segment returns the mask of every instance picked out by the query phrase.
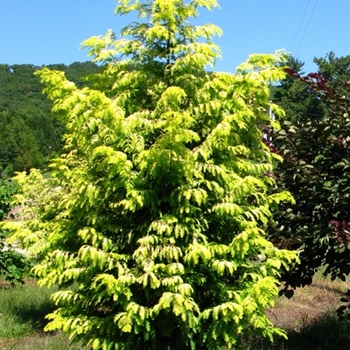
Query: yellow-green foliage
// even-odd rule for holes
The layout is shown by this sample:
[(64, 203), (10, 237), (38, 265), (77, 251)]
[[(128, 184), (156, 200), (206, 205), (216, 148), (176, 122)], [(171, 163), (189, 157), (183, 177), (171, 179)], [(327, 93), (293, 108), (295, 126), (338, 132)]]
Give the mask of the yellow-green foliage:
[[(72, 337), (87, 342), (95, 349), (205, 349), (238, 348), (240, 337), (247, 333), (268, 336), (284, 333), (273, 326), (265, 315), (264, 309), (271, 306), (278, 291), (278, 277), (281, 269), (297, 259), (294, 252), (279, 250), (266, 240), (264, 230), (272, 218), (270, 207), (284, 200), (292, 200), (288, 193), (269, 194), (274, 182), (267, 174), (272, 170), (274, 158), (262, 142), (261, 126), (270, 122), (267, 112), (268, 107), (279, 110), (269, 102), (269, 84), (285, 76), (279, 65), (282, 54), (253, 55), (234, 74), (205, 71), (220, 54), (211, 37), (221, 31), (214, 25), (194, 26), (187, 21), (197, 15), (197, 6), (203, 6), (210, 9), (218, 5), (215, 0), (185, 2), (181, 0), (119, 1), (116, 14), (138, 11), (141, 21), (122, 30), (123, 37), (117, 40), (111, 31), (102, 37), (93, 37), (84, 43), (93, 58), (105, 66), (103, 73), (94, 77), (94, 88), (79, 89), (59, 72), (44, 69), (37, 73), (46, 86), (45, 91), (66, 124), (65, 147), (66, 153), (52, 164), (52, 180), (41, 180), (34, 170), (29, 176), (19, 175), (17, 179), (22, 186), (24, 197), (18, 199), (32, 207), (26, 222), (19, 223), (19, 231), (13, 236), (33, 248), (39, 262), (34, 269), (42, 284), (66, 287), (52, 295), (58, 309), (48, 317), (51, 321), (46, 330), (62, 330)], [(258, 255), (264, 256), (266, 260), (257, 260)]]

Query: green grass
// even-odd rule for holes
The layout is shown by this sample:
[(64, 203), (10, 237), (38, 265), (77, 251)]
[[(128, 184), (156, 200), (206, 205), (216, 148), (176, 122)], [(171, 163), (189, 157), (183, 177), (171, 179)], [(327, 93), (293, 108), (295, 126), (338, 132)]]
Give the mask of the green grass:
[(70, 345), (69, 339), (63, 338), (61, 334), (45, 334), (43, 330), (48, 321), (44, 317), (54, 310), (54, 306), (50, 299), (50, 295), (55, 291), (55, 288), (41, 288), (37, 286), (33, 280), (27, 280), (26, 284), (20, 286), (12, 287), (5, 283), (0, 283), (0, 350), (4, 349), (11, 350), (15, 349), (22, 350), (80, 350), (87, 349), (77, 345)]
[[(272, 344), (267, 339), (248, 339), (242, 340), (240, 349), (248, 350), (350, 350), (350, 320), (338, 321), (335, 312), (335, 302), (339, 301), (340, 294), (349, 288), (349, 282), (333, 281), (317, 276), (316, 283), (324, 288), (307, 287), (300, 289), (292, 299), (280, 298), (277, 302), (274, 311), (283, 313), (294, 312), (297, 307), (303, 306), (302, 311), (307, 310), (311, 315), (314, 308), (319, 310), (318, 316), (313, 318), (302, 317), (300, 323), (291, 323), (292, 327), (288, 331), (288, 340), (278, 339)], [(89, 350), (79, 344), (70, 344), (69, 340), (63, 337), (61, 333), (51, 334), (46, 334), (43, 330), (46, 324), (45, 316), (54, 310), (54, 306), (49, 297), (56, 289), (39, 288), (34, 281), (29, 279), (25, 285), (12, 288), (8, 284), (0, 282), (0, 350)], [(328, 309), (327, 313), (322, 311)]]
[(50, 300), (50, 296), (53, 291), (46, 288), (39, 288), (34, 283), (21, 286), (4, 288), (0, 289), (1, 312), (0, 325), (0, 338), (14, 338), (26, 336), (30, 336), (42, 330), (46, 323), (45, 315), (54, 310), (54, 305)]

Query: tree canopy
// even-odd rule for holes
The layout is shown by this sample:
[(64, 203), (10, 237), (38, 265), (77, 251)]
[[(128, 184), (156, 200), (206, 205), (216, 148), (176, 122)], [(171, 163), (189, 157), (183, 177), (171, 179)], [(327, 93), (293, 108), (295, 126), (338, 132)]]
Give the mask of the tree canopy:
[(348, 208), (350, 204), (349, 197), (350, 184), (349, 177), (349, 136), (350, 132), (349, 105), (350, 56), (336, 58), (333, 52), (323, 58), (314, 60), (320, 67), (317, 73), (301, 74), (296, 70), (288, 69), (289, 77), (276, 87), (273, 100), (286, 108), (286, 115), (281, 123), (282, 129), (271, 134), (273, 151), (284, 157), (284, 162), (279, 164), (277, 174), (279, 187), (289, 190), (295, 198), (296, 204), (292, 206), (287, 205), (276, 214), (277, 225), (272, 235), (286, 246), (300, 249), (301, 264), (284, 276), (287, 282), (286, 287), (295, 287), (311, 283), (313, 275), (322, 266), (326, 267), (323, 273), (344, 279), (350, 273), (349, 246), (350, 239), (348, 226), (350, 221)]
[(271, 338), (285, 333), (274, 326), (265, 313), (266, 307), (271, 307), (278, 292), (278, 280), (281, 270), (297, 259), (295, 252), (277, 249), (265, 236), (265, 230), (273, 221), (272, 211), (280, 202), (293, 200), (288, 192), (278, 192), (271, 174), (277, 157), (262, 142), (261, 126), (271, 123), (267, 111), (270, 107), (276, 114), (283, 113), (270, 99), (269, 84), (283, 78), (286, 73), (278, 66), (283, 58), (282, 54), (253, 55), (232, 74), (206, 71), (221, 53), (212, 38), (221, 32), (217, 26), (210, 24), (199, 26), (192, 25), (190, 20), (198, 15), (199, 6), (211, 10), (219, 4), (214, 0), (202, 1), (162, 0), (128, 1), (118, 1), (116, 15), (123, 15), (135, 11), (141, 20), (122, 29), (120, 39), (111, 30), (103, 37), (93, 37), (84, 42), (93, 60), (104, 66), (103, 73), (94, 76), (92, 87), (80, 87), (67, 79), (61, 71), (43, 69), (37, 73), (65, 128), (64, 154), (53, 161), (51, 181), (44, 180), (37, 171), (18, 175), (16, 179), (23, 191), (15, 197), (21, 203), (27, 204), (24, 214), (28, 220), (11, 223), (15, 239), (20, 239), (36, 256), (38, 263), (34, 270), (41, 285), (59, 285), (59, 290), (52, 297), (58, 309), (50, 315), (47, 330), (63, 330), (76, 340), (82, 340), (97, 349), (204, 349), (239, 348), (243, 336), (261, 335)]

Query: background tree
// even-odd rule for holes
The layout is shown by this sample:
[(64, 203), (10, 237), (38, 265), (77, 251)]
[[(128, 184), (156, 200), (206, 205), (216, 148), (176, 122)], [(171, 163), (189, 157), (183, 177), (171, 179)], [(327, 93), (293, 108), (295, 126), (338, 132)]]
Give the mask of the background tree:
[(301, 263), (284, 276), (287, 280), (286, 288), (309, 284), (316, 270), (324, 265), (326, 274), (344, 279), (350, 273), (349, 246), (350, 233), (348, 229), (350, 181), (349, 182), (350, 156), (348, 144), (350, 140), (349, 93), (350, 56), (337, 58), (331, 53), (323, 59), (314, 59), (319, 66), (319, 72), (304, 76), (292, 69), (288, 71), (291, 75), (277, 87), (274, 94), (274, 101), (285, 107), (287, 112), (280, 131), (272, 134), (273, 149), (285, 159), (278, 167), (278, 184), (292, 193), (296, 200), (296, 205), (286, 205), (276, 216), (276, 231), (272, 233), (279, 242), (301, 250)]
[(324, 57), (319, 58), (315, 58), (314, 61), (319, 67), (319, 71), (322, 75), (327, 81), (330, 87), (337, 90), (338, 93), (342, 95), (348, 96), (349, 93), (348, 84), (350, 77), (350, 55), (341, 57), (336, 57), (335, 52), (330, 52)]
[[(19, 65), (9, 65), (1, 64), (0, 69), (0, 170), (10, 175), (15, 171), (27, 171), (32, 168), (42, 168), (46, 166), (49, 159), (61, 152), (62, 148), (62, 135), (64, 131), (63, 125), (58, 121), (56, 115), (51, 112), (52, 104), (42, 94), (42, 85), (34, 73), (39, 67), (27, 64)], [(84, 80), (84, 75), (92, 75), (100, 70), (98, 66), (91, 62), (80, 63), (76, 62), (69, 66), (63, 65), (50, 65), (50, 69), (59, 69), (66, 73), (69, 78), (80, 86), (91, 84)]]
[(213, 25), (193, 26), (188, 19), (198, 16), (198, 6), (210, 9), (218, 5), (215, 0), (205, 1), (157, 0), (153, 1), (120, 1), (115, 13), (122, 15), (134, 11), (144, 20), (123, 28), (120, 40), (110, 31), (104, 37), (92, 37), (84, 43), (94, 60), (105, 64), (104, 72), (94, 77), (93, 88), (80, 88), (66, 79), (61, 72), (44, 69), (38, 73), (48, 95), (67, 130), (65, 137), (65, 154), (53, 162), (53, 180), (45, 182), (35, 170), (27, 178), (23, 173), (16, 178), (23, 190), (17, 198), (28, 203), (35, 212), (29, 220), (18, 223), (16, 239), (22, 237), (24, 242), (37, 249), (39, 263), (34, 269), (42, 285), (57, 284), (61, 289), (52, 296), (58, 309), (48, 317), (52, 320), (46, 330), (63, 330), (76, 339), (89, 343), (95, 349), (204, 349), (239, 348), (241, 336), (285, 334), (270, 322), (265, 313), (265, 308), (271, 306), (278, 291), (279, 272), (296, 258), (296, 253), (275, 248), (265, 237), (265, 228), (273, 220), (271, 210), (282, 200), (292, 200), (288, 192), (269, 194), (269, 189), (275, 186), (273, 179), (266, 175), (272, 171), (275, 157), (262, 142), (261, 125), (271, 122), (266, 111), (269, 105), (277, 114), (282, 112), (270, 101), (269, 83), (285, 77), (283, 70), (277, 67), (282, 55), (254, 55), (233, 74), (205, 71), (220, 54), (211, 38), (221, 30)]

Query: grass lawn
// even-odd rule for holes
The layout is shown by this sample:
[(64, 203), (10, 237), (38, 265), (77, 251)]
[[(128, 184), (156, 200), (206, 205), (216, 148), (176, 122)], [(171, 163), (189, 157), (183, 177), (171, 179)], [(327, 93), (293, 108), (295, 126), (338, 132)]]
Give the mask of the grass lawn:
[(267, 310), (268, 315), (275, 325), (286, 330), (288, 334), (288, 340), (280, 339), (276, 339), (274, 345), (265, 340), (250, 340), (245, 350), (346, 350), (350, 350), (350, 320), (341, 321), (337, 318), (335, 310), (341, 305), (340, 299), (350, 288), (350, 281), (331, 281), (330, 278), (324, 278), (320, 272), (314, 278), (313, 284), (296, 290), (294, 295), (290, 300), (285, 297), (278, 298), (273, 309)]
[(4, 282), (0, 283), (0, 349), (13, 350), (13, 349), (20, 350), (80, 350), (85, 349), (78, 345), (70, 345), (70, 342), (60, 334), (46, 334), (42, 331), (46, 324), (45, 315), (53, 311), (54, 306), (50, 299), (50, 294), (56, 290), (54, 289), (41, 288), (36, 285), (35, 280), (27, 279), (23, 286), (17, 286), (13, 288)]
[[(340, 296), (350, 288), (350, 282), (332, 281), (323, 278), (319, 275), (312, 286), (305, 287), (297, 290), (294, 297), (289, 300), (284, 297), (278, 299), (273, 309), (266, 311), (274, 324), (287, 330), (289, 340), (276, 339), (274, 345), (263, 339), (246, 339), (242, 345), (242, 350), (350, 350), (350, 321), (339, 321), (335, 315), (335, 310), (340, 304)], [(39, 288), (33, 279), (27, 279), (23, 286), (10, 287), (6, 282), (0, 282), (0, 350), (88, 350), (78, 344), (71, 344), (68, 339), (63, 337), (61, 333), (49, 334), (43, 332), (46, 323), (45, 315), (53, 311), (54, 307), (49, 297), (56, 289)]]

